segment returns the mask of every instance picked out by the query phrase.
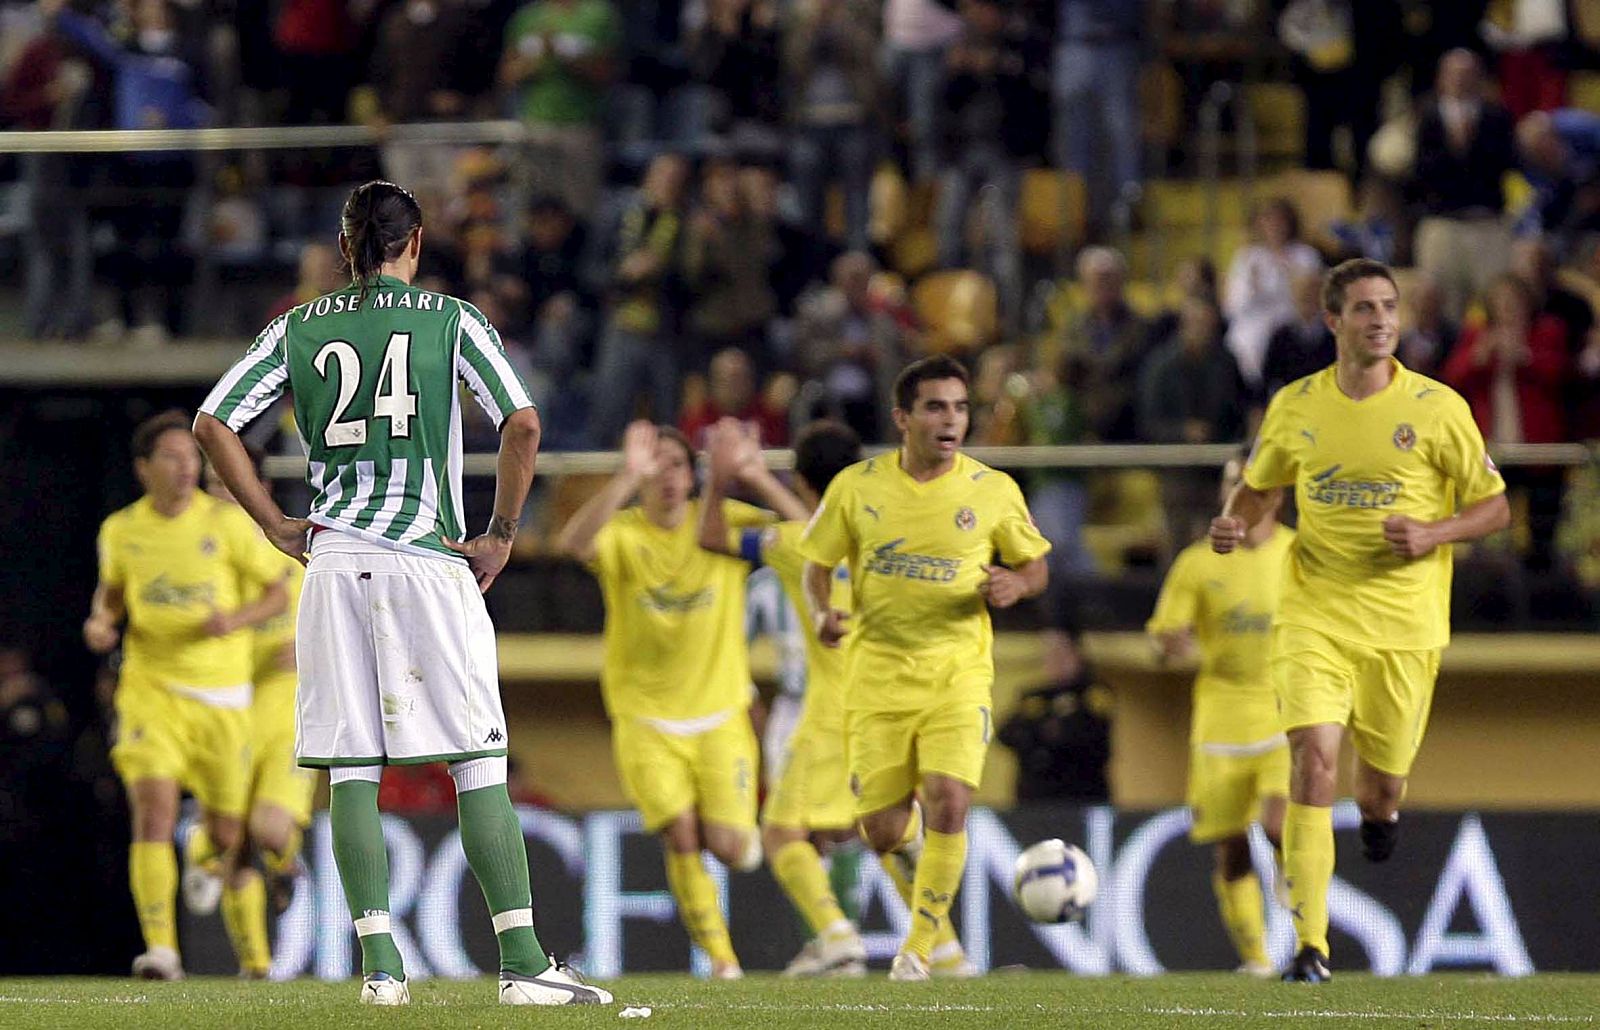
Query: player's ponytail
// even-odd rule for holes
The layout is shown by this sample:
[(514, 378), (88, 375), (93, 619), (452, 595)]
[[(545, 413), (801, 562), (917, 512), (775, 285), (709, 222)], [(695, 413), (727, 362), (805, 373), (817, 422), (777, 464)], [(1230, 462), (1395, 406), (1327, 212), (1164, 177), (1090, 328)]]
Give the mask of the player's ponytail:
[(346, 201), (341, 216), (345, 256), (353, 281), (360, 285), (362, 302), (373, 280), (387, 261), (392, 261), (402, 256), (412, 233), (422, 225), (422, 212), (414, 196), (404, 188), (385, 180), (374, 180), (357, 187)]

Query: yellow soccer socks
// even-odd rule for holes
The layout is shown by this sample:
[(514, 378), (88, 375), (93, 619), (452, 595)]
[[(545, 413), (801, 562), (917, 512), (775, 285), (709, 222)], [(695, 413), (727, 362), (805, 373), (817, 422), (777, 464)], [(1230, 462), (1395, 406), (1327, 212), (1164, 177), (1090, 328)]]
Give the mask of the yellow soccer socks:
[(246, 870), (234, 876), (232, 883), (224, 887), (221, 903), (221, 910), (225, 928), (240, 964), (241, 975), (251, 978), (264, 978), (270, 969), (271, 958), (266, 917), (266, 893), (264, 879), (255, 870)]
[(1288, 805), (1283, 832), (1284, 862), (1292, 914), (1298, 941), (1297, 948), (1314, 947), (1325, 957), (1329, 955), (1327, 896), (1335, 865), (1335, 856), (1331, 807), (1303, 805), (1291, 801)]
[(1229, 936), (1243, 964), (1265, 968), (1269, 963), (1266, 949), (1264, 901), (1258, 878), (1251, 872), (1237, 879), (1228, 880), (1214, 873), (1212, 881), (1222, 920)]
[(737, 966), (738, 962), (720, 906), (714, 882), (704, 868), (699, 852), (679, 853), (668, 849), (665, 854), (668, 885), (677, 903), (681, 919), (692, 940), (707, 953), (714, 963)]
[(771, 869), (779, 884), (806, 921), (813, 935), (819, 937), (846, 919), (818, 852), (808, 840), (801, 839), (784, 844), (771, 857)]
[(965, 830), (950, 835), (929, 829), (925, 831), (923, 852), (917, 863), (912, 892), (911, 914), (912, 926), (903, 950), (914, 954), (926, 961), (937, 943), (941, 942), (941, 931), (949, 932), (950, 926), (948, 915), (956, 892), (960, 885), (966, 861), (967, 837)]
[(162, 948), (176, 950), (176, 893), (178, 881), (178, 865), (171, 842), (135, 842), (131, 844), (129, 858), (130, 885), (141, 929), (147, 949)]

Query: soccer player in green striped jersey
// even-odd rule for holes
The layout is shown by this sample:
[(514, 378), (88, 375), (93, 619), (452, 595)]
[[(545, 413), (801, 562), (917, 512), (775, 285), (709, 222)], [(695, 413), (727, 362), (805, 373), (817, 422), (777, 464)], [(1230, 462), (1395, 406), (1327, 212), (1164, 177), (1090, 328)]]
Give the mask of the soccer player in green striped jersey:
[[(329, 768), (334, 853), (363, 954), (363, 1003), (408, 1004), (409, 990), (389, 911), (387, 854), (376, 800), (383, 765), (446, 761), (457, 788), (463, 849), (485, 895), (500, 945), (499, 1001), (509, 1004), (609, 1003), (613, 998), (546, 956), (534, 933), (526, 845), (506, 789), (506, 725), (498, 690), (494, 631), (481, 597), (505, 566), (533, 473), (541, 425), (526, 388), (508, 363), (496, 329), (469, 303), (413, 286), (422, 243), (422, 212), (408, 190), (379, 180), (355, 188), (344, 207), (339, 244), (352, 273), (351, 285), (297, 307), (272, 322), (203, 403), (194, 431), (224, 483), (277, 547), (298, 558), (311, 544), (297, 627), (298, 688), (296, 756), (300, 766)], [(315, 496), (308, 519), (286, 518), (254, 471), (237, 433), (287, 389), (292, 391)], [(458, 382), (465, 383), (502, 432), (493, 513), (488, 533), (463, 542), (462, 453)]]

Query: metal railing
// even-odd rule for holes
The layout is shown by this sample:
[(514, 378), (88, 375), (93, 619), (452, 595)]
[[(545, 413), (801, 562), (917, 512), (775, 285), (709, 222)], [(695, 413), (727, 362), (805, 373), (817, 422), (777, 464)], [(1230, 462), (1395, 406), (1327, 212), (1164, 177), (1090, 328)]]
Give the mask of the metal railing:
[(388, 142), (453, 145), (523, 143), (528, 137), (522, 122), (511, 120), (490, 120), (473, 122), (398, 124), (379, 130), (366, 125), (249, 127), (204, 129), (20, 131), (0, 132), (0, 153), (101, 153), (143, 151), (214, 151), (284, 149), (317, 149), (373, 146)]

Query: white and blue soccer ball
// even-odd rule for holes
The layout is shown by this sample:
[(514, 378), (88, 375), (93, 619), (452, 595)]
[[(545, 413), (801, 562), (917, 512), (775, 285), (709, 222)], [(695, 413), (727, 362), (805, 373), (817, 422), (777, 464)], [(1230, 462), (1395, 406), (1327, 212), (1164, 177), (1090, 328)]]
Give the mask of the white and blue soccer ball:
[(1015, 865), (1013, 897), (1020, 910), (1034, 922), (1051, 924), (1080, 920), (1097, 895), (1098, 877), (1094, 864), (1082, 850), (1059, 839), (1048, 839), (1033, 844), (1020, 854)]

